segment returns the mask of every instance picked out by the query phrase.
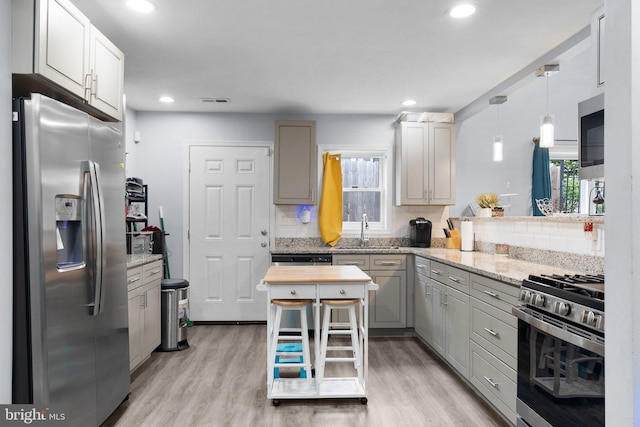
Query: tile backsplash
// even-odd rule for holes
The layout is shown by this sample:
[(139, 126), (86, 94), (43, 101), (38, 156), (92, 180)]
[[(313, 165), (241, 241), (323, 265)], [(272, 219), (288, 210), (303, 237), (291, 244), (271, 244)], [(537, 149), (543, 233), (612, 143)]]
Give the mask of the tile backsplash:
[[(508, 251), (511, 258), (523, 260), (591, 273), (604, 273), (605, 243), (604, 217), (585, 217), (573, 216), (571, 217), (514, 217), (492, 218), (469, 218), (473, 223), (477, 251), (490, 253), (496, 251), (496, 245), (508, 245)], [(592, 223), (592, 233), (585, 233), (585, 222)]]

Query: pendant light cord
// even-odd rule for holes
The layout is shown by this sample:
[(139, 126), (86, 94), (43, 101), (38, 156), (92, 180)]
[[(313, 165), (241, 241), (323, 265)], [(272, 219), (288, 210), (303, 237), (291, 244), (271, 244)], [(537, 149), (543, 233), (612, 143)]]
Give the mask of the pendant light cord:
[(548, 81), (549, 75), (547, 72), (546, 79), (546, 103), (547, 117), (549, 114), (549, 86)]

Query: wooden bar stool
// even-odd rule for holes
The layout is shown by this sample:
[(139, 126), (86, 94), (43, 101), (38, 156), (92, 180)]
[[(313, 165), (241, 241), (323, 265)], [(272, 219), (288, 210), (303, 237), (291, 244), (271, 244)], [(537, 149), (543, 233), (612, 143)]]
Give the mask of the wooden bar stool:
[[(319, 383), (323, 380), (325, 371), (325, 364), (329, 362), (352, 362), (357, 372), (358, 378), (362, 378), (362, 353), (355, 307), (359, 307), (362, 301), (361, 299), (322, 299), (321, 304), (325, 307), (323, 316), (323, 325), (322, 329), (320, 358), (317, 375), (317, 380)], [(328, 346), (328, 340), (330, 335), (350, 335), (351, 339), (351, 345), (347, 346)], [(349, 322), (331, 322), (331, 314), (332, 310), (348, 310), (349, 316)], [(327, 357), (327, 351), (331, 352), (344, 351), (352, 351), (352, 357)]]
[[(272, 308), (275, 307), (275, 313), (273, 327), (270, 339), (270, 348), (269, 363), (274, 365), (269, 370), (269, 375), (274, 375), (274, 369), (285, 367), (298, 367), (303, 368), (308, 382), (312, 377), (309, 338), (307, 319), (307, 307), (314, 302), (310, 299), (294, 300), (296, 299), (271, 299)], [(300, 328), (281, 328), (281, 322), (283, 311), (298, 311), (300, 318)], [(281, 342), (291, 343), (300, 342), (303, 351), (291, 351), (285, 348), (290, 346), (280, 346), (286, 350), (280, 351), (278, 344)], [(280, 362), (283, 357), (287, 357), (298, 356), (299, 362), (292, 361)], [(282, 333), (288, 333), (283, 336)]]

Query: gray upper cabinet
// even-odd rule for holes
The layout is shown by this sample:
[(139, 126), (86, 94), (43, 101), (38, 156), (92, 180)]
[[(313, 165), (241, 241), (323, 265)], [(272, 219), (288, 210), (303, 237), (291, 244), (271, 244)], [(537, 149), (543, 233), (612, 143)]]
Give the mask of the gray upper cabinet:
[(274, 179), (273, 200), (274, 204), (316, 204), (317, 169), (317, 151), (315, 134), (316, 128), (316, 121), (275, 121), (274, 159)]
[(427, 123), (401, 122), (396, 129), (396, 205), (455, 205), (455, 158), (456, 154), (455, 137), (455, 125), (450, 123)]
[(103, 120), (122, 120), (123, 102), (124, 54), (91, 24), (89, 20), (69, 0), (12, 0), (12, 68), (14, 76), (14, 90), (24, 88), (31, 91), (39, 91), (83, 110)]

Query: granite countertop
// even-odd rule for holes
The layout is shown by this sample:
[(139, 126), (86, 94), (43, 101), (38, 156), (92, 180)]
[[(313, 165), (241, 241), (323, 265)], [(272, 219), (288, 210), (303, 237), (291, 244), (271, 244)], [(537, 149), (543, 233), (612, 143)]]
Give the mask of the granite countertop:
[(127, 268), (132, 268), (158, 260), (160, 260), (164, 257), (160, 254), (127, 254)]
[(577, 274), (581, 271), (572, 271), (562, 268), (509, 258), (508, 256), (477, 252), (464, 252), (455, 249), (433, 248), (399, 247), (374, 247), (365, 248), (341, 247), (299, 247), (293, 248), (289, 247), (272, 249), (271, 254), (364, 254), (412, 254), (424, 257), (456, 267), (519, 287), (524, 279), (531, 274)]
[(429, 248), (423, 249), (415, 248), (411, 248), (411, 253), (419, 256), (423, 256), (452, 266), (462, 268), (471, 272), (485, 276), (519, 287), (524, 279), (525, 279), (531, 274), (539, 275), (542, 274), (576, 274), (581, 272), (575, 271), (571, 271), (561, 268), (514, 259), (512, 259), (507, 256), (490, 254), (479, 252), (464, 252), (457, 250), (438, 248)]
[(361, 248), (359, 247), (328, 247), (283, 247), (270, 249), (272, 254), (355, 254), (359, 253), (374, 254), (396, 254), (400, 253), (407, 254), (411, 254), (412, 250), (417, 248), (397, 246), (374, 246)]

